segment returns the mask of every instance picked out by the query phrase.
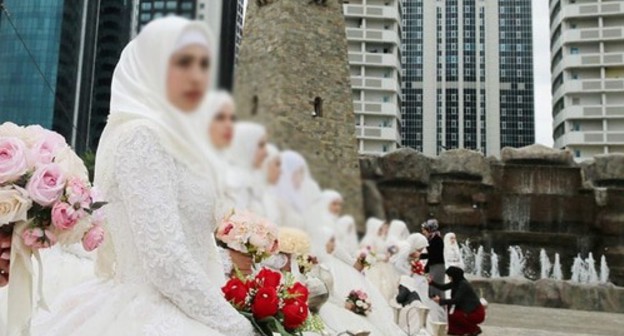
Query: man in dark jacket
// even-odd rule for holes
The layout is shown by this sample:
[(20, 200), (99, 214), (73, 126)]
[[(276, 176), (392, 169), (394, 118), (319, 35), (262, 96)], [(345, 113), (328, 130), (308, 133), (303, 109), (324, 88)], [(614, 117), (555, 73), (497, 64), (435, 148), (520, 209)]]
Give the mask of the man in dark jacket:
[(485, 320), (485, 309), (470, 283), (465, 279), (463, 270), (457, 267), (449, 267), (446, 271), (446, 275), (450, 278), (451, 282), (447, 284), (442, 284), (432, 281), (430, 285), (444, 291), (451, 290), (451, 299), (441, 299), (438, 295), (432, 299), (442, 305), (449, 306), (448, 329), (448, 335), (452, 335), (475, 336), (481, 334), (481, 329), (478, 325)]

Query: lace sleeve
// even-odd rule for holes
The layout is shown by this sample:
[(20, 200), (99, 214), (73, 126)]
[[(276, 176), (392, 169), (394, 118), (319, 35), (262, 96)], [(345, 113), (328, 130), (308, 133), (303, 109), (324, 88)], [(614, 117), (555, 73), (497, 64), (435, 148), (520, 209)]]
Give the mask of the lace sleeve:
[(122, 140), (116, 155), (115, 172), (121, 195), (121, 199), (127, 206), (130, 226), (135, 239), (136, 248), (146, 273), (154, 286), (166, 297), (189, 316), (226, 335), (253, 335), (253, 328), (249, 322), (225, 301), (218, 286), (210, 282), (209, 277), (189, 251), (180, 221), (176, 193), (176, 172), (173, 158), (163, 150), (154, 134), (148, 128), (138, 128), (135, 133)]

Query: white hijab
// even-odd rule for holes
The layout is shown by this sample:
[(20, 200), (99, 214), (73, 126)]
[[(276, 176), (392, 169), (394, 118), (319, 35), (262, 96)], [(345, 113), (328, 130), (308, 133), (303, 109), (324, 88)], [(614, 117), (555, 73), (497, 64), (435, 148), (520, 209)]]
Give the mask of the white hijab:
[[(197, 126), (201, 114), (194, 112), (185, 113), (176, 108), (168, 101), (166, 84), (170, 58), (173, 53), (186, 45), (195, 44), (206, 46), (212, 63), (215, 56), (214, 51), (212, 34), (203, 23), (192, 21), (178, 17), (168, 17), (151, 21), (123, 50), (113, 75), (111, 90), (111, 104), (109, 118), (99, 143), (95, 173), (95, 185), (110, 185), (114, 163), (114, 152), (120, 132), (135, 125), (148, 126), (156, 135), (161, 145), (167, 153), (198, 175), (211, 180), (215, 186), (217, 198), (222, 194), (220, 172), (221, 162)], [(99, 276), (113, 277), (115, 273), (114, 267), (116, 258), (111, 239), (106, 239), (104, 245), (98, 249), (96, 272)]]
[(351, 256), (355, 255), (358, 250), (358, 244), (355, 220), (351, 215), (345, 215), (338, 219), (336, 227), (336, 237), (338, 241)]
[[(460, 267), (458, 268), (464, 269), (465, 266), (461, 257), (461, 252), (454, 233), (450, 232), (444, 236), (444, 249), (445, 267), (447, 268), (451, 266)], [(455, 238), (455, 242), (453, 244), (451, 241), (452, 238)]]
[(411, 275), (410, 254), (418, 250), (422, 250), (429, 246), (428, 240), (425, 236), (420, 233), (415, 233), (408, 236), (406, 240), (399, 243), (398, 246), (399, 249), (397, 254), (390, 259), (390, 261), (402, 275)]
[[(282, 171), (276, 189), (277, 196), (297, 212), (303, 214), (308, 206), (311, 205), (310, 198), (315, 198), (312, 194), (314, 193), (313, 188), (311, 185), (307, 164), (303, 156), (296, 152), (287, 150), (281, 153), (281, 165)], [(304, 177), (300, 188), (295, 188), (293, 180), (293, 175), (301, 169), (304, 169)]]
[(410, 233), (405, 222), (400, 220), (392, 220), (389, 226), (388, 235), (386, 240), (388, 246), (396, 245), (400, 242), (406, 240), (410, 234)]
[(218, 186), (219, 160), (196, 126), (201, 113), (191, 112), (185, 113), (176, 108), (168, 101), (166, 84), (170, 58), (175, 51), (180, 48), (180, 41), (184, 41), (184, 36), (202, 34), (206, 40), (211, 63), (214, 63), (214, 51), (212, 34), (204, 24), (178, 17), (167, 17), (151, 21), (123, 50), (113, 75), (111, 90), (111, 105), (109, 118), (100, 141), (100, 147), (105, 149), (110, 142), (115, 142), (116, 130), (131, 123), (138, 122), (149, 127), (154, 131), (163, 147), (168, 153), (197, 174), (210, 179)]
[(253, 186), (254, 194), (259, 195), (261, 202), (262, 209), (259, 210), (259, 215), (262, 215), (276, 225), (281, 226), (280, 219), (280, 210), (277, 202), (277, 198), (275, 192), (275, 186), (268, 183), (269, 167), (273, 161), (280, 158), (280, 152), (278, 148), (272, 144), (267, 144), (267, 156), (262, 165), (260, 177), (253, 180)]
[(230, 165), (226, 176), (226, 186), (231, 193), (235, 196), (237, 208), (253, 211), (252, 203), (260, 201), (260, 195), (253, 195), (254, 180), (260, 180), (262, 173), (261, 169), (254, 168), (253, 163), (261, 139), (266, 136), (266, 130), (264, 126), (255, 123), (245, 122), (238, 122), (235, 127), (233, 140), (231, 146), (225, 154)]
[(366, 231), (365, 235), (362, 240), (360, 245), (363, 247), (374, 247), (376, 243), (379, 238), (379, 234), (378, 233), (384, 222), (383, 220), (374, 217), (370, 217), (366, 222)]

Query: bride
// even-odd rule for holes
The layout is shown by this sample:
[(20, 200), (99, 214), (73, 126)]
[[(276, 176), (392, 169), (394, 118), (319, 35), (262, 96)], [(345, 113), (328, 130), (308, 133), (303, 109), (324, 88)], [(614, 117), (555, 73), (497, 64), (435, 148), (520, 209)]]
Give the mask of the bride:
[(96, 183), (105, 193), (109, 204), (105, 207), (110, 237), (108, 279), (88, 283), (70, 290), (58, 300), (51, 313), (38, 315), (34, 324), (34, 335), (253, 335), (252, 325), (224, 300), (219, 288), (225, 281), (213, 236), (205, 233), (215, 230), (215, 205), (221, 194), (219, 162), (196, 126), (197, 112), (206, 93), (212, 60), (211, 35), (204, 25), (175, 17), (153, 20), (124, 50), (114, 73), (111, 92), (111, 112), (98, 149), (96, 169)]

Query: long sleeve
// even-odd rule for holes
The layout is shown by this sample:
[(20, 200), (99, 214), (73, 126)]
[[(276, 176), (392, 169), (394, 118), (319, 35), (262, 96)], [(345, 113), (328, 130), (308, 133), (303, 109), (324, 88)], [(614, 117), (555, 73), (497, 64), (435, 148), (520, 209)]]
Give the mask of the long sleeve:
[(164, 296), (190, 317), (225, 335), (253, 335), (253, 328), (249, 322), (224, 300), (220, 290), (220, 284), (211, 283), (209, 276), (194, 258), (189, 250), (180, 219), (177, 199), (176, 170), (173, 158), (163, 150), (154, 134), (146, 128), (138, 128), (135, 133), (122, 141), (116, 156), (115, 172), (122, 199), (127, 208), (129, 222), (138, 254), (145, 272), (152, 284)]

